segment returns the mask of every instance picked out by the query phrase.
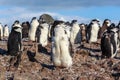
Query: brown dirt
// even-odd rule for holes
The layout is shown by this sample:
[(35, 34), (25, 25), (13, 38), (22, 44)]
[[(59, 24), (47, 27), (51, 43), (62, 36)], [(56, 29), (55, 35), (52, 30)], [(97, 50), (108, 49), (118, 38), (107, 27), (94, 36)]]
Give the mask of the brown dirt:
[[(8, 60), (9, 62), (10, 56), (4, 54), (8, 53), (6, 52), (7, 48), (6, 45), (6, 41), (0, 41), (0, 54), (1, 52), (0, 59), (0, 80), (13, 80), (11, 79), (18, 80), (120, 80), (119, 75), (120, 77), (120, 65), (119, 54), (117, 58), (111, 59), (101, 59), (101, 54), (100, 45), (98, 44), (92, 44), (90, 47), (90, 44), (84, 44), (84, 46), (80, 47), (76, 47), (76, 53), (74, 53), (73, 60), (73, 64), (70, 69), (64, 68), (62, 68), (54, 67), (52, 62), (51, 59), (51, 44), (49, 43), (47, 47), (44, 48), (44, 51), (40, 52), (36, 52), (36, 47), (34, 44), (27, 42), (23, 42), (23, 47), (22, 58), (21, 63), (20, 63), (18, 68), (12, 67), (11, 67), (9, 71), (7, 68), (9, 65)], [(91, 50), (90, 48), (91, 46)]]

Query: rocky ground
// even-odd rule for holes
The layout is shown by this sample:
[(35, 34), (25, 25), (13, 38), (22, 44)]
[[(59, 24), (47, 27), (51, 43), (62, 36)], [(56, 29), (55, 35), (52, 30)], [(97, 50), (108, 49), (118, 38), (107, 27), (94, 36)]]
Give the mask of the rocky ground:
[(85, 43), (85, 45), (76, 47), (76, 50), (73, 56), (73, 63), (72, 67), (68, 69), (66, 68), (58, 68), (54, 67), (52, 62), (51, 61), (51, 44), (49, 43), (44, 49), (38, 50), (39, 46), (37, 48), (35, 44), (28, 42), (23, 41), (23, 49), (21, 63), (20, 63), (18, 68), (12, 67), (9, 68), (11, 69), (8, 69), (9, 65), (10, 56), (6, 55), (7, 54), (6, 49), (7, 51), (6, 42), (8, 41), (0, 41), (0, 76), (0, 80), (120, 80), (119, 75), (120, 77), (120, 64), (119, 53), (116, 58), (112, 59), (101, 59), (101, 54), (100, 45), (98, 44), (92, 44), (90, 47), (90, 44)]

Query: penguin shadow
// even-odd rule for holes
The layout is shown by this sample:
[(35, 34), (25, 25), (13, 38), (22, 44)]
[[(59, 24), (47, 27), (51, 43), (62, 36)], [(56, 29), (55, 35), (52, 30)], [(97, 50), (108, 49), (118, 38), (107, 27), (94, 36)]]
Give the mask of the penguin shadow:
[(94, 52), (101, 52), (101, 49), (95, 49), (86, 47), (83, 45), (81, 45), (76, 48), (78, 48), (91, 51)]
[(37, 59), (35, 59), (36, 53), (28, 50), (27, 53), (27, 55), (29, 59), (29, 61), (34, 62), (35, 62), (39, 63)]
[[(83, 45), (81, 45), (76, 48), (79, 48), (85, 50), (90, 54), (88, 55), (97, 59), (97, 60), (101, 59), (101, 49), (95, 49), (86, 47)], [(97, 55), (96, 53), (97, 51)], [(99, 54), (98, 55), (98, 53), (99, 53)]]
[(50, 55), (51, 52), (48, 52), (47, 48), (42, 46), (41, 44), (38, 44), (38, 52), (51, 56)]
[[(38, 52), (43, 53), (41, 54), (45, 54), (49, 56), (50, 56), (50, 60), (52, 61), (51, 52), (48, 52), (47, 48), (42, 46), (41, 44), (38, 44)], [(44, 70), (44, 68), (47, 68), (51, 70), (54, 70), (55, 68), (55, 66), (53, 65), (42, 63), (40, 63)]]
[(43, 63), (40, 63), (43, 68), (49, 68), (47, 69), (54, 70), (56, 68), (54, 67), (56, 66)]
[(7, 50), (0, 48), (0, 55), (7, 55)]
[(119, 80), (120, 78), (120, 73), (112, 73), (112, 75), (114, 78), (114, 80)]

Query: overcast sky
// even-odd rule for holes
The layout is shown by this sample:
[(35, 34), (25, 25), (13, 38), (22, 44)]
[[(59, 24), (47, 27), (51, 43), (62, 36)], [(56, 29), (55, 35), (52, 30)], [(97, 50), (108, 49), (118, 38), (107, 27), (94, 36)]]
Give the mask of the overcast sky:
[(120, 0), (0, 0), (0, 21), (3, 25), (8, 24), (10, 27), (15, 20), (26, 21), (26, 20), (31, 21), (32, 16), (33, 17), (37, 17), (38, 19), (40, 15), (44, 13), (47, 13), (51, 15), (56, 19), (69, 20), (76, 19), (80, 22), (84, 22), (86, 23), (90, 21), (92, 19), (96, 18), (102, 21), (107, 18), (112, 20), (114, 22), (119, 22), (120, 18)]

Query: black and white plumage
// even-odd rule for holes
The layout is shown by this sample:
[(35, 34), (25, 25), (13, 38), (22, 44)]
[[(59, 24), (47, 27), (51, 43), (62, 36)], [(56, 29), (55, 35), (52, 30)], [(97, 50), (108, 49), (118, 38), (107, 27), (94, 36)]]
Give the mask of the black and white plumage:
[(30, 40), (33, 41), (37, 40), (35, 39), (36, 35), (36, 32), (39, 25), (39, 23), (36, 17), (33, 17), (30, 24), (29, 35), (28, 35)]
[(99, 21), (97, 19), (93, 19), (89, 25), (88, 24), (87, 31), (87, 42), (92, 43), (93, 42), (97, 42), (98, 36), (99, 31), (100, 27)]
[(79, 25), (77, 21), (78, 20), (74, 20), (73, 19), (72, 24), (70, 35), (70, 40), (71, 44), (80, 43), (81, 43), (81, 34)]
[[(118, 47), (119, 47), (119, 39), (118, 39), (118, 29), (113, 27), (114, 25), (109, 26), (112, 27), (106, 30), (103, 34), (102, 38), (101, 38), (101, 50), (102, 50), (102, 57), (107, 57), (107, 58), (110, 58), (111, 57), (111, 58), (114, 58), (116, 55), (119, 48)], [(112, 28), (113, 27), (113, 28)]]
[(49, 28), (49, 24), (45, 22), (42, 22), (39, 27), (40, 27), (40, 34), (39, 37), (40, 35), (39, 39), (40, 37), (39, 42), (44, 48), (48, 43), (48, 36)]
[(52, 41), (53, 39), (52, 44), (52, 59), (55, 66), (62, 67), (67, 67), (67, 68), (71, 66), (72, 64), (72, 57), (70, 56), (69, 47), (69, 42), (68, 37), (65, 31), (65, 24), (61, 22), (59, 24), (59, 21), (57, 22), (58, 24), (54, 27), (53, 31), (54, 29), (54, 35), (52, 37)]
[(118, 24), (116, 27), (119, 29), (120, 29), (120, 20)]
[(12, 29), (8, 39), (7, 47), (8, 49), (8, 54), (13, 56), (17, 55), (18, 52), (21, 51), (22, 47), (21, 38), (22, 40), (22, 28), (20, 24), (18, 22), (16, 25), (15, 23), (12, 27)]
[(3, 29), (3, 36), (8, 38), (9, 34), (9, 28), (6, 24)]
[(107, 19), (106, 18), (103, 22), (101, 29), (100, 27), (99, 36), (97, 37), (101, 38), (103, 34), (111, 24), (111, 20)]
[(119, 49), (120, 47), (120, 21), (116, 27), (118, 28), (118, 32), (119, 44)]
[(71, 29), (71, 25), (68, 21), (67, 23), (66, 21), (65, 26), (66, 24), (65, 29), (66, 33), (69, 39), (70, 39)]
[(86, 43), (87, 35), (87, 25), (83, 23), (82, 23), (79, 25), (81, 29), (81, 41), (84, 42), (85, 41)]

